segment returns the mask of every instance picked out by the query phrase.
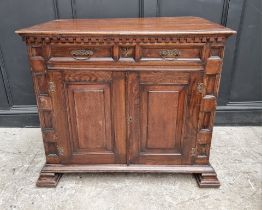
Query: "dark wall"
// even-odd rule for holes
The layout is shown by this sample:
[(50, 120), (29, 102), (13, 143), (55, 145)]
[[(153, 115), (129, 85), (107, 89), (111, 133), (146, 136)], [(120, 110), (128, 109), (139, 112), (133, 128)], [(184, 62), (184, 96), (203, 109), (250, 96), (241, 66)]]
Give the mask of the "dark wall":
[(0, 65), (1, 69), (0, 80), (0, 126), (36, 126), (39, 124), (29, 67), (27, 59), (25, 44), (21, 40), (14, 32), (17, 29), (59, 18), (98, 18), (121, 17), (145, 17), (168, 16), (200, 16), (234, 29), (238, 31), (237, 36), (231, 37), (228, 41), (225, 56), (219, 100), (219, 106), (217, 110), (217, 124), (257, 124), (262, 122), (262, 82), (261, 74), (262, 70), (261, 61), (261, 51), (262, 45), (261, 41), (262, 9), (261, 0), (150, 0), (47, 0), (43, 1), (37, 0), (0, 0)]

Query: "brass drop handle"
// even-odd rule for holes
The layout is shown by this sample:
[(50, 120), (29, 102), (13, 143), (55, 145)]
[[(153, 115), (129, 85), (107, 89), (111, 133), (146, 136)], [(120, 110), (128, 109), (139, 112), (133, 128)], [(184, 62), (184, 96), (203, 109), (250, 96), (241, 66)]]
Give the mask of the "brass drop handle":
[(94, 53), (92, 50), (88, 49), (81, 49), (77, 50), (72, 50), (71, 53), (72, 57), (77, 60), (86, 60), (90, 58)]
[(175, 60), (179, 55), (180, 57), (181, 52), (177, 49), (168, 49), (170, 50), (164, 49), (166, 50), (160, 50), (159, 54), (162, 59), (169, 60)]

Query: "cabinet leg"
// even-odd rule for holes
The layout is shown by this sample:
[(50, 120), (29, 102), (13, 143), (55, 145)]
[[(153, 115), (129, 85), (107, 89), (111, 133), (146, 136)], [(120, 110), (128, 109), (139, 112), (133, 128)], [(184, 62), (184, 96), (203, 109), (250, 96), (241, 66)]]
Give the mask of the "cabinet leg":
[(202, 188), (216, 188), (220, 187), (220, 183), (217, 177), (217, 175), (215, 171), (213, 172), (197, 174), (194, 174), (195, 177), (199, 187)]
[(56, 187), (59, 181), (63, 174), (59, 173), (45, 172), (41, 172), (39, 177), (36, 183), (36, 186), (39, 187)]

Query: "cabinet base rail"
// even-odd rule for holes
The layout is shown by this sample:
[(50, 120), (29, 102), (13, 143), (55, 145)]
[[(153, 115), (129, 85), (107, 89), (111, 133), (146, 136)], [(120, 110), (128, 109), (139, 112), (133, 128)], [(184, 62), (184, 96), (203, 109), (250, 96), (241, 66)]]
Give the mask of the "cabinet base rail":
[(73, 165), (51, 164), (46, 164), (41, 171), (38, 180), (36, 184), (39, 187), (56, 187), (60, 179), (64, 173), (105, 173), (110, 172), (110, 173), (114, 172), (123, 173), (173, 173), (194, 174), (199, 187), (202, 188), (210, 188), (219, 187), (220, 183), (217, 177), (217, 175), (214, 169), (211, 165), (134, 165), (116, 164), (112, 165), (108, 164), (102, 165)]

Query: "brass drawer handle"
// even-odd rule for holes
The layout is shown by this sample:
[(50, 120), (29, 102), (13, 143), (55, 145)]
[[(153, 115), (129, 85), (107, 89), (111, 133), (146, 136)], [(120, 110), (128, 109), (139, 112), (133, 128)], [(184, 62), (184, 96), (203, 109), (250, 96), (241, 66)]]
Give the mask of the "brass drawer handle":
[(86, 60), (90, 58), (94, 53), (92, 50), (86, 49), (81, 49), (77, 50), (72, 50), (71, 53), (72, 57), (77, 60)]
[(159, 52), (161, 58), (167, 60), (175, 60), (179, 55), (180, 57), (181, 52), (177, 49), (172, 49), (168, 50), (164, 49), (166, 50), (160, 50), (160, 54)]

